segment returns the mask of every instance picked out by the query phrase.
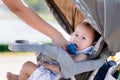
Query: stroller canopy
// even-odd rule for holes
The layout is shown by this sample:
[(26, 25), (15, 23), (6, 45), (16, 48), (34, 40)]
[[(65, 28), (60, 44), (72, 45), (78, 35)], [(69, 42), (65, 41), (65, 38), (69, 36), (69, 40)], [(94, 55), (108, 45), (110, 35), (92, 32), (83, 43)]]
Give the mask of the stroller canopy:
[(120, 0), (45, 0), (48, 5), (48, 6), (56, 19), (60, 25), (61, 25), (64, 30), (70, 34), (73, 32), (77, 24), (84, 20), (85, 19), (87, 19), (89, 22), (93, 27), (93, 28), (99, 32), (108, 46), (109, 50), (114, 53), (120, 51), (120, 34), (119, 36), (120, 30)]

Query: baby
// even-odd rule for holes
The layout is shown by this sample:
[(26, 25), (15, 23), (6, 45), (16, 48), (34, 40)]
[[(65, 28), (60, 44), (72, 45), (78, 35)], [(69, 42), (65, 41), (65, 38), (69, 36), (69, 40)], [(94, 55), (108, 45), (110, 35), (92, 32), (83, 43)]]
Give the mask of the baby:
[[(78, 25), (75, 30), (71, 37), (70, 43), (74, 44), (75, 46), (76, 51), (75, 55), (72, 55), (73, 60), (76, 62), (78, 62), (86, 60), (90, 58), (92, 54), (92, 52), (94, 48), (94, 46), (96, 42), (99, 38), (101, 36), (97, 36), (100, 34), (98, 33), (97, 33), (87, 21), (83, 21), (82, 23), (78, 24)], [(7, 73), (8, 80), (19, 80), (17, 79), (22, 80), (54, 80), (57, 75), (60, 71), (60, 70), (59, 66), (52, 63), (51, 62), (49, 63), (42, 62), (42, 61), (38, 64), (42, 65), (38, 67), (37, 65), (29, 61), (25, 63), (24, 64), (19, 75), (15, 75), (9, 72), (8, 71), (8, 75)]]

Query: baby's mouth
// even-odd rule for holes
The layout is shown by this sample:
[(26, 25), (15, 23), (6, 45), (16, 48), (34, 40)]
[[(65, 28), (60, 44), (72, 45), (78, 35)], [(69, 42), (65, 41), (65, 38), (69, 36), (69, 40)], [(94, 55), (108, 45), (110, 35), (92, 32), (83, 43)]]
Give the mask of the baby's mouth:
[(76, 47), (77, 49), (78, 47), (76, 43), (75, 42), (74, 44)]

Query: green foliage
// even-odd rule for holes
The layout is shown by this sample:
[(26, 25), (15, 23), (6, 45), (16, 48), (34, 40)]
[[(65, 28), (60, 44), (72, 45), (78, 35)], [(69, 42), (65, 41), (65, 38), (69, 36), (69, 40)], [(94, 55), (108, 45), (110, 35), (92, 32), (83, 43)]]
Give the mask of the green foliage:
[(32, 8), (38, 12), (41, 12), (39, 13), (43, 12), (42, 13), (47, 12), (49, 12), (47, 10), (47, 6), (45, 2), (43, 1), (45, 0), (24, 0), (27, 5)]
[(8, 49), (8, 45), (6, 44), (0, 44), (0, 52), (6, 52), (7, 50), (7, 52), (11, 50)]
[(44, 0), (24, 0), (26, 4), (37, 12), (42, 18), (46, 20), (53, 21), (55, 20), (53, 16), (48, 9), (47, 5)]

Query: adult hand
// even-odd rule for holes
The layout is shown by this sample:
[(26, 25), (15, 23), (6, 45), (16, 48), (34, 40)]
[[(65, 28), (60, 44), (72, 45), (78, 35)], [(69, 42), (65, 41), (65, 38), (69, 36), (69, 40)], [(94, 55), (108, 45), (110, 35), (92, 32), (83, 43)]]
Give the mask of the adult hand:
[(66, 50), (66, 46), (68, 45), (68, 41), (61, 35), (63, 34), (59, 34), (57, 35), (56, 33), (56, 37), (55, 35), (53, 39), (52, 37), (52, 42), (53, 44)]

